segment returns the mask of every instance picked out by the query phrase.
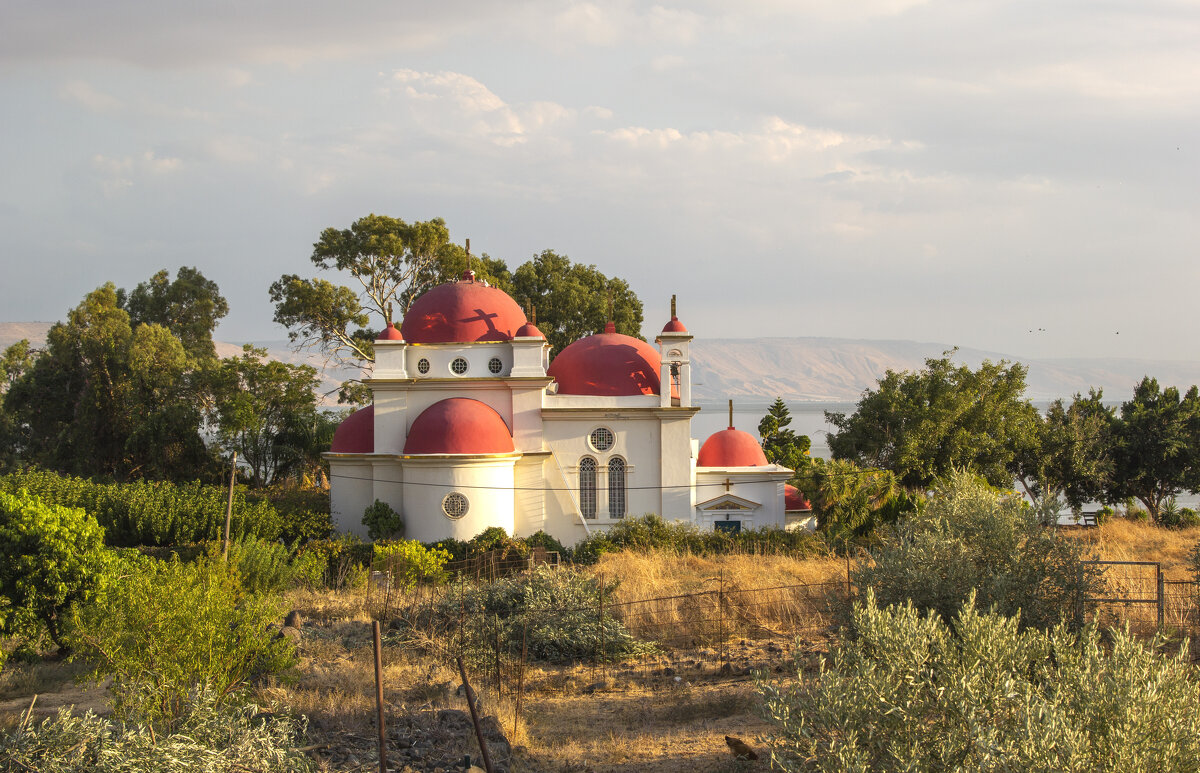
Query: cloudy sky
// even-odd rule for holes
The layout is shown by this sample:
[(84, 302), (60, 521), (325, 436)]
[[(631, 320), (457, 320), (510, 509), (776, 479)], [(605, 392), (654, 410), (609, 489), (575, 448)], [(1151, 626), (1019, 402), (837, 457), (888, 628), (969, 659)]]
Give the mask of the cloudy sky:
[(274, 0), (180, 4), (151, 0), (4, 0), (0, 6), (0, 226), (4, 233), (0, 321), (55, 320), (104, 280), (131, 287), (160, 268), (193, 265), (218, 282), (234, 309), (218, 332), (224, 340), (279, 339), (266, 289), (282, 273), (309, 273), (311, 245), (325, 226), (345, 227), (369, 211), (414, 220), (444, 217), (454, 238), (515, 266), (546, 247), (629, 280), (646, 304), (648, 335), (665, 321), (672, 292), (688, 327), (702, 337), (823, 336), (937, 341), (1019, 355), (1200, 358), (1200, 4), (1160, 0), (752, 0), (675, 3), (442, 0), (438, 2)]

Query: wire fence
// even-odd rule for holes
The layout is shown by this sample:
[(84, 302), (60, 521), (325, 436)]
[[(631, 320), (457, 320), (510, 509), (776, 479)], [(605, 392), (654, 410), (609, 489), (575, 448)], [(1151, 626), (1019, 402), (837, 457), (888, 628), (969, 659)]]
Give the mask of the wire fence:
[[(567, 602), (552, 603), (537, 596), (505, 598), (496, 578), (531, 568), (486, 561), (460, 573), (453, 584), (418, 586), (407, 593), (375, 591), (372, 612), (385, 623), (394, 644), (418, 649), (439, 661), (448, 662), (461, 655), (500, 691), (531, 663), (584, 667), (602, 685), (614, 671), (625, 685), (639, 680), (748, 678), (755, 670), (784, 671), (792, 666), (797, 653), (824, 651), (845, 615), (847, 596), (861, 590), (851, 585), (849, 565), (846, 577), (833, 581), (746, 589), (726, 586), (723, 576), (714, 577), (709, 590), (631, 601), (614, 599), (612, 578), (587, 578), (575, 573), (556, 573), (581, 585), (567, 589)], [(1100, 594), (1090, 600), (1087, 618), (1103, 626), (1124, 627), (1145, 638), (1162, 631), (1175, 639), (1199, 637), (1196, 583), (1165, 580), (1158, 563), (1094, 561), (1102, 582)]]

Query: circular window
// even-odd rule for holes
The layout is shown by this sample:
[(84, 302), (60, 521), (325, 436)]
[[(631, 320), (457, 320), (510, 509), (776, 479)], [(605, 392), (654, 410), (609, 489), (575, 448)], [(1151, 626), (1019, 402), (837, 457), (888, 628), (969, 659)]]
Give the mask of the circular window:
[(494, 357), (489, 360), (488, 367), (489, 371), (493, 374), (499, 374), (503, 368), (503, 362), (498, 358)]
[(469, 501), (463, 494), (456, 492), (452, 492), (443, 499), (442, 508), (445, 515), (450, 518), (456, 520), (465, 516), (469, 509)]
[(462, 375), (466, 373), (468, 369), (468, 361), (460, 356), (452, 361), (450, 367), (453, 373), (457, 375)]
[(430, 365), (429, 360), (425, 358), (421, 358), (417, 364), (417, 368), (420, 374), (427, 374), (430, 369)]
[(589, 440), (592, 446), (596, 451), (603, 452), (611, 449), (614, 443), (614, 435), (610, 429), (603, 427), (595, 429), (590, 435)]

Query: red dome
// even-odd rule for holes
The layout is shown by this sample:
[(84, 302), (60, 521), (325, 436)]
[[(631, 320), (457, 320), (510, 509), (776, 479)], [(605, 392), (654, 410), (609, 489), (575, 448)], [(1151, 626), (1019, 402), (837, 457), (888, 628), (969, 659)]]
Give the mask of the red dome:
[(686, 333), (688, 332), (686, 328), (678, 318), (673, 316), (661, 331), (664, 333)]
[(405, 316), (400, 329), (404, 339), (413, 343), (463, 343), (481, 341), (503, 341), (511, 339), (515, 333), (527, 320), (519, 305), (502, 290), (468, 279), (439, 285), (426, 292), (414, 302)]
[(607, 332), (586, 337), (567, 346), (555, 357), (548, 370), (548, 375), (558, 381), (558, 394), (602, 396), (659, 395), (661, 358), (654, 346), (633, 337), (612, 332)]
[(374, 453), (374, 408), (373, 404), (351, 414), (337, 427), (329, 450), (334, 453)]
[(511, 432), (501, 416), (492, 407), (473, 399), (457, 397), (442, 400), (425, 409), (411, 424), (404, 450), (404, 454), (479, 454), (512, 453), (514, 448)]
[(705, 442), (700, 450), (697, 461), (697, 467), (738, 467), (765, 466), (769, 464), (758, 441), (748, 433), (731, 427), (713, 434)]
[(513, 337), (533, 337), (545, 339), (547, 337), (532, 323), (526, 323), (519, 328)]
[(389, 322), (388, 326), (380, 333), (376, 340), (380, 340), (399, 341), (403, 342), (404, 338), (401, 332), (396, 328), (394, 324)]
[(807, 512), (812, 510), (811, 504), (795, 486), (789, 484), (785, 484), (785, 511), (789, 512), (798, 511), (802, 511)]

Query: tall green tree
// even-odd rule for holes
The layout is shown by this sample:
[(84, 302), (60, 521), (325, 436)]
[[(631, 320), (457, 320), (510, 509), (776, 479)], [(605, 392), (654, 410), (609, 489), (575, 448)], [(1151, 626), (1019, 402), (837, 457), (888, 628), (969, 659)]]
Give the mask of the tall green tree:
[(253, 486), (260, 487), (268, 485), (290, 469), (304, 456), (304, 451), (288, 441), (287, 435), (298, 424), (317, 423), (316, 369), (306, 365), (294, 365), (266, 359), (266, 350), (246, 344), (242, 356), (225, 358), (221, 362), (216, 381), (216, 418), (219, 437), (224, 448), (236, 452), (249, 468)]
[(1114, 410), (1103, 404), (1103, 391), (1092, 389), (1086, 397), (1077, 393), (1068, 406), (1061, 398), (1052, 402), (1043, 416), (1039, 416), (1035, 431), (1029, 434), (1015, 456), (1011, 470), (1030, 498), (1037, 505), (1062, 499), (1076, 511), (1086, 502), (1104, 498), (1110, 486), (1113, 472), (1113, 446)]
[(1132, 497), (1142, 502), (1156, 522), (1160, 520), (1165, 504), (1183, 490), (1200, 491), (1200, 395), (1195, 385), (1182, 394), (1177, 387), (1160, 388), (1157, 380), (1147, 376), (1137, 386), (1131, 399), (1123, 404), (1114, 426), (1114, 469), (1110, 498), (1114, 500)]
[(613, 321), (617, 332), (640, 338), (643, 319), (643, 304), (624, 279), (607, 277), (593, 265), (573, 264), (567, 256), (546, 249), (514, 271), (512, 295), (524, 308), (536, 307), (537, 325), (552, 346), (552, 354), (556, 354), (572, 342), (590, 334), (602, 332), (609, 320)]
[(10, 387), (4, 399), (5, 411), (20, 442), (22, 460), (55, 470), (86, 476), (109, 476), (117, 478), (202, 478), (211, 459), (201, 438), (200, 383), (191, 373), (182, 343), (165, 326), (144, 323), (134, 330), (128, 313), (120, 307), (118, 292), (110, 282), (87, 295), (68, 315), (67, 322), (54, 325), (48, 333), (46, 349)]
[(168, 271), (162, 270), (130, 292), (118, 290), (118, 304), (127, 311), (133, 328), (146, 324), (157, 324), (167, 329), (178, 339), (189, 357), (196, 361), (213, 361), (216, 357), (213, 335), (218, 322), (228, 314), (229, 308), (216, 283), (208, 279), (196, 268), (180, 267), (173, 282)]
[(22, 448), (25, 444), (22, 438), (19, 422), (5, 406), (5, 397), (11, 386), (15, 383), (31, 368), (38, 353), (32, 349), (28, 339), (23, 339), (6, 348), (0, 359), (0, 472), (12, 467), (18, 462)]
[(922, 371), (887, 371), (875, 389), (865, 391), (853, 414), (826, 412), (826, 419), (839, 430), (829, 435), (829, 446), (834, 456), (863, 466), (890, 469), (905, 487), (924, 489), (956, 469), (970, 470), (985, 477), (994, 487), (1012, 486), (1011, 468), (1018, 452), (1037, 426), (1037, 412), (1024, 395), (1026, 368), (1018, 363), (985, 361), (977, 371), (952, 362), (953, 349), (940, 358), (928, 358)]
[(758, 429), (765, 455), (768, 460), (799, 472), (810, 460), (811, 439), (805, 435), (797, 435), (790, 427), (792, 420), (789, 410), (781, 397), (777, 397), (759, 424)]
[(888, 470), (863, 468), (851, 461), (834, 459), (828, 460), (817, 458), (802, 466), (792, 481), (811, 503), (819, 531), (846, 539), (870, 534), (882, 524), (895, 520), (902, 512), (913, 509), (915, 505), (901, 490), (895, 475)]

